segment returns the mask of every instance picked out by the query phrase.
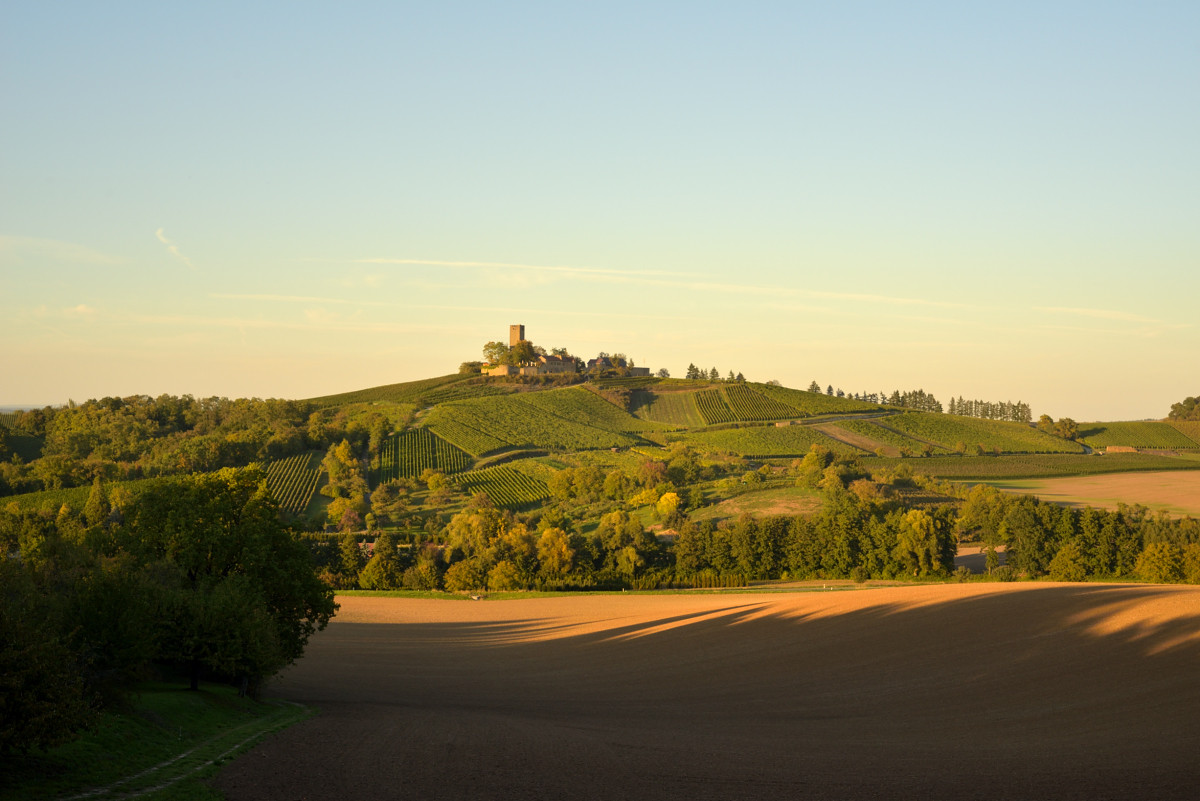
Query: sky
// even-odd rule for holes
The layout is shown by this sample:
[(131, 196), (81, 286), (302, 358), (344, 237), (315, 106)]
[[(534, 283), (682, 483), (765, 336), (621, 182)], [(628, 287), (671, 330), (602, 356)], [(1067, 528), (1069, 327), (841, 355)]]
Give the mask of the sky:
[(1197, 2), (371, 3), (17, 3), (0, 6), (0, 405), (43, 405), (130, 394), (302, 398), (452, 373), (519, 322), (532, 342), (587, 358), (606, 350), (681, 378), (689, 363), (801, 388), (813, 381), (852, 393), (923, 389), (941, 399), (1023, 400), (1039, 413), (1081, 421), (1162, 418), (1174, 402), (1200, 394), (1200, 10)]

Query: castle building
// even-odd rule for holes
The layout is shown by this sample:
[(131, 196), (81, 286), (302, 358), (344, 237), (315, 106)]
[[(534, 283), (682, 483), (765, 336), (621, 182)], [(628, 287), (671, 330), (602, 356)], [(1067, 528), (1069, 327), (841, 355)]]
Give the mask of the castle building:
[[(523, 366), (501, 365), (485, 368), (484, 372), (490, 376), (566, 374), (576, 372), (574, 358), (549, 355), (538, 355), (536, 364)], [(525, 340), (525, 326), (521, 324), (509, 325), (509, 348), (514, 347), (520, 342)]]

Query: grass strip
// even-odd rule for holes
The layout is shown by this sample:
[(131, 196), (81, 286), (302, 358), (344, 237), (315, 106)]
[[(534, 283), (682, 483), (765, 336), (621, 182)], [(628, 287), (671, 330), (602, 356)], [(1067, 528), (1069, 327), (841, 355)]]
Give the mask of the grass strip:
[(213, 800), (222, 797), (203, 783), (222, 765), (268, 735), (310, 716), (312, 709), (282, 701), (257, 702), (237, 696), (235, 689), (211, 684), (194, 693), (176, 685), (150, 684), (142, 686), (127, 711), (106, 714), (96, 730), (75, 741), (46, 752), (10, 757), (1, 772), (0, 799), (60, 799), (64, 801), (110, 801), (114, 799), (140, 798), (167, 801)]

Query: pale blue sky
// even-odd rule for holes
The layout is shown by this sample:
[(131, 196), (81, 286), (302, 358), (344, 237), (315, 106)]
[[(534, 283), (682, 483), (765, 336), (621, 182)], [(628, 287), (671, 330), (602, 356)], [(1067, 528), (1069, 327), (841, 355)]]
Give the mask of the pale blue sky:
[(689, 362), (801, 387), (815, 379), (850, 392), (924, 388), (945, 401), (952, 395), (1028, 401), (1036, 412), (1085, 420), (1162, 417), (1172, 402), (1200, 393), (1200, 3), (925, 3), (283, 4), (19, 3), (0, 9), (0, 404), (55, 403), (107, 395), (160, 394), (303, 397), (444, 374), (522, 321), (532, 341), (588, 357), (603, 349), (681, 376)]

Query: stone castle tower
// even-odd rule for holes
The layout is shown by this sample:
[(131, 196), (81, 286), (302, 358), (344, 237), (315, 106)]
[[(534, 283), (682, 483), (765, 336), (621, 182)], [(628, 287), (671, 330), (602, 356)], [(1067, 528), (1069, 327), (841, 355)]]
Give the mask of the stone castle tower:
[(525, 339), (525, 328), (523, 324), (521, 325), (510, 325), (510, 347), (516, 346), (521, 341)]

